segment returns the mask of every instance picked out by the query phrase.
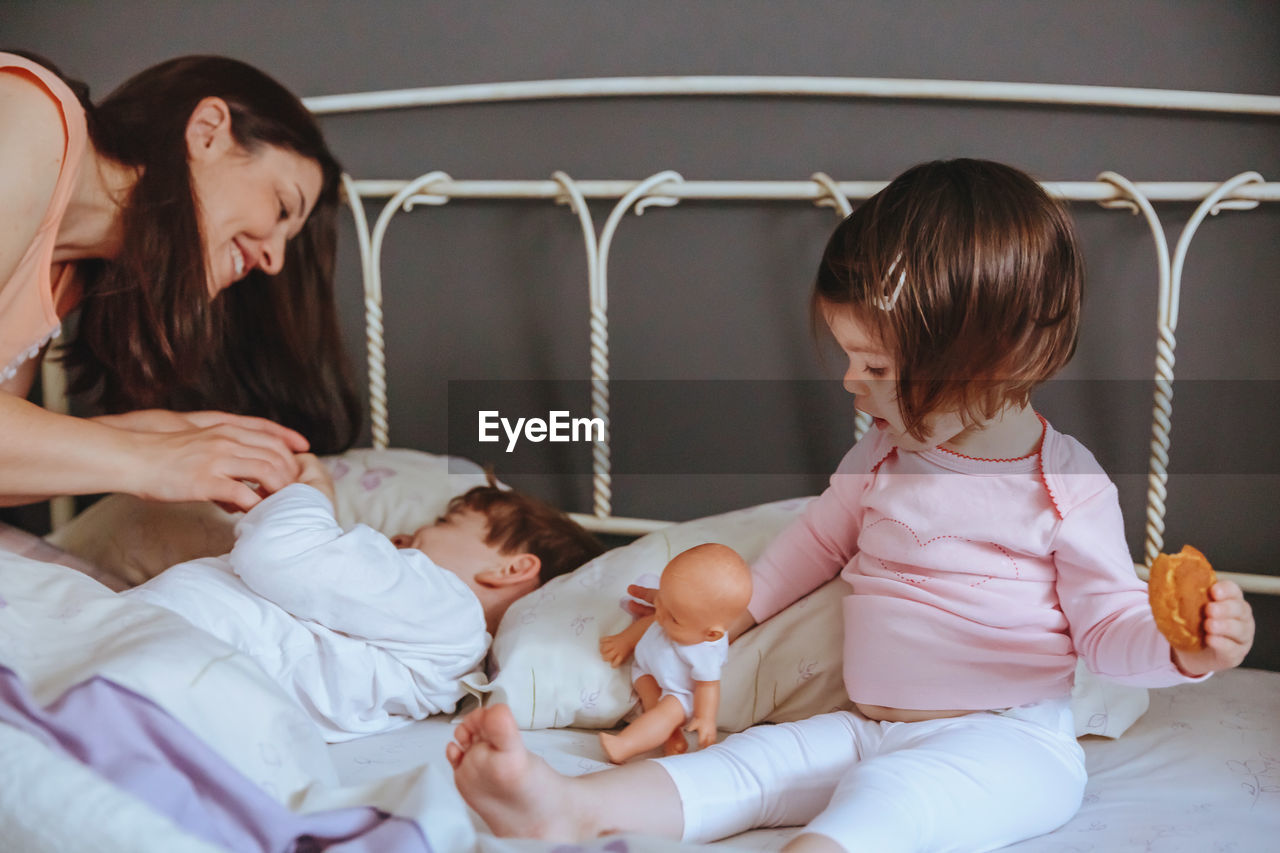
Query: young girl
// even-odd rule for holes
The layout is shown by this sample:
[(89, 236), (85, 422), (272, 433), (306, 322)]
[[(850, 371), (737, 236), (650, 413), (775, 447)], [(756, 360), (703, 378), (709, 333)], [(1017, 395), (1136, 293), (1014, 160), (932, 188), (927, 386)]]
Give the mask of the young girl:
[(911, 168), (847, 218), (829, 241), (817, 277), (812, 306), (849, 359), (843, 385), (876, 425), (845, 457), (826, 491), (768, 548), (753, 569), (754, 592), (745, 626), (766, 619), (839, 573), (854, 589), (845, 600), (844, 674), (855, 708), (784, 725), (755, 727), (699, 753), (638, 763), (586, 777), (561, 777), (524, 750), (508, 708), (491, 706), (465, 719), (448, 751), (460, 792), (497, 833), (574, 839), (621, 831), (648, 832), (702, 843), (761, 826), (803, 825), (789, 849), (884, 851), (989, 850), (1053, 830), (1076, 813), (1086, 781), (1083, 753), (1075, 739), (1069, 699), (1076, 659), (1115, 681), (1154, 687), (1183, 683), (1241, 663), (1253, 639), (1253, 617), (1237, 585), (1221, 581), (1212, 589), (1204, 650), (1176, 653), (1158, 632), (1126, 546), (1115, 488), (1085, 447), (1056, 431), (1030, 407), (1029, 393), (1067, 363), (1075, 348), (1083, 269), (1068, 213), (1025, 174), (999, 164), (959, 159)]

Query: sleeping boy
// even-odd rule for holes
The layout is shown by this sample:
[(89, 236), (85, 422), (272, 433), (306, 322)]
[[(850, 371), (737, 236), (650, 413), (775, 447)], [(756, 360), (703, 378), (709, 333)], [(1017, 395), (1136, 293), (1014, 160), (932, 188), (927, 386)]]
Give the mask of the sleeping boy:
[(345, 531), (335, 521), (333, 484), (327, 469), (315, 456), (303, 453), (300, 479), (259, 503), (236, 524), (236, 543), (229, 555), (177, 564), (125, 594), (173, 611), (252, 658), (301, 704), (331, 743), (391, 729), (435, 713), (452, 711), (464, 692), (460, 679), (479, 668), (497, 625), (509, 605), (550, 578), (569, 572), (603, 551), (596, 539), (554, 507), (489, 482), (451, 500), (442, 516), (412, 533), (389, 538), (362, 524)]

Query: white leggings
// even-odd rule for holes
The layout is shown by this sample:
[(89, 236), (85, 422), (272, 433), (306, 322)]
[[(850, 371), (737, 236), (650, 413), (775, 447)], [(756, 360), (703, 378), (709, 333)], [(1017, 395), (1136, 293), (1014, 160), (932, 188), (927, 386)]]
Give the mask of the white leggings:
[(912, 723), (880, 723), (853, 712), (835, 712), (798, 722), (754, 727), (707, 749), (658, 761), (674, 780), (684, 808), (684, 841), (706, 843), (757, 827), (806, 826), (806, 831), (830, 838), (849, 851), (958, 851), (978, 853), (1051, 831), (1066, 822), (1079, 809), (1086, 781), (1083, 751), (1075, 739), (1069, 700), (1065, 697), (1003, 712), (978, 712), (961, 717)]

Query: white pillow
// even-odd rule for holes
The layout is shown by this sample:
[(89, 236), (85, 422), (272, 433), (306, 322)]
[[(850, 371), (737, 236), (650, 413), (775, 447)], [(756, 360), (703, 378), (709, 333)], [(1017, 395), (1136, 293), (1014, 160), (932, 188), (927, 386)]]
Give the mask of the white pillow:
[[(493, 700), (509, 703), (522, 728), (570, 727), (603, 728), (615, 726), (634, 704), (627, 663), (615, 670), (602, 660), (597, 647), (600, 637), (622, 630), (632, 619), (619, 605), (628, 585), (645, 573), (657, 574), (673, 556), (693, 546), (712, 541), (732, 546), (750, 563), (807, 502), (807, 498), (772, 503), (679, 524), (648, 535), (624, 547), (612, 549), (571, 574), (557, 578), (515, 603), (501, 621), (491, 653), (495, 673), (487, 689)], [(722, 729), (738, 731), (758, 721), (789, 721), (849, 705), (843, 689), (840, 665), (842, 634), (839, 601), (849, 591), (844, 582), (836, 579), (731, 644), (729, 659), (722, 673), (719, 724)]]
[[(734, 548), (750, 563), (756, 559), (767, 543), (798, 515), (809, 499), (795, 499), (758, 506), (671, 526), (606, 553), (571, 574), (557, 578), (514, 604), (502, 620), (492, 649), (491, 684), (474, 686), (493, 700), (509, 704), (522, 728), (558, 727), (610, 728), (617, 725), (637, 702), (630, 686), (629, 663), (614, 670), (599, 657), (598, 639), (623, 629), (632, 618), (619, 606), (627, 586), (645, 573), (658, 574), (673, 555), (698, 544), (716, 541)], [(718, 726), (725, 731), (739, 731), (755, 723), (791, 721), (851, 706), (843, 684), (841, 653), (843, 634), (841, 600), (850, 590), (838, 577), (734, 641), (722, 677)], [(1118, 736), (1147, 709), (1148, 691), (1103, 681), (1080, 666), (1072, 699), (1078, 734)]]
[[(140, 584), (172, 565), (192, 559), (229, 553), (234, 542), (234, 526), (241, 514), (228, 513), (209, 502), (157, 503), (118, 493), (102, 499), (46, 538), (57, 547), (123, 580), (129, 586)], [(404, 449), (358, 449), (325, 459), (334, 477), (337, 519), (344, 527), (361, 522), (389, 535), (410, 532), (440, 514), (450, 498), (486, 481), (481, 467), (465, 460)]]

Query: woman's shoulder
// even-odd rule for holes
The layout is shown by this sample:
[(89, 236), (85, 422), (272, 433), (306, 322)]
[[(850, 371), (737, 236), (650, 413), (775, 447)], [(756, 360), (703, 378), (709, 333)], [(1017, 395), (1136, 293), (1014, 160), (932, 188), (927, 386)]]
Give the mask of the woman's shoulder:
[[(53, 73), (16, 57), (7, 62), (8, 54), (0, 53), (0, 133), (0, 142), (12, 148), (20, 146), (31, 152), (42, 152), (47, 159), (60, 163), (68, 132), (65, 114), (70, 108), (78, 108), (78, 103), (68, 87)], [(3, 165), (12, 165), (10, 161), (0, 161)]]
[(6, 200), (0, 217), (0, 288), (6, 283), (40, 227), (55, 191), (66, 153), (67, 134), (61, 105), (46, 89), (26, 73), (9, 73), (12, 69), (0, 65), (0, 196)]

